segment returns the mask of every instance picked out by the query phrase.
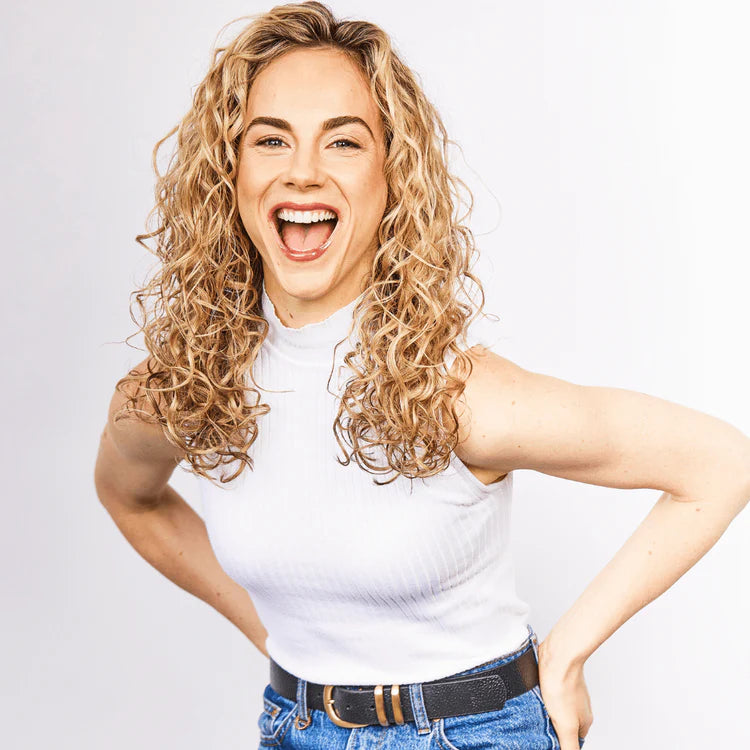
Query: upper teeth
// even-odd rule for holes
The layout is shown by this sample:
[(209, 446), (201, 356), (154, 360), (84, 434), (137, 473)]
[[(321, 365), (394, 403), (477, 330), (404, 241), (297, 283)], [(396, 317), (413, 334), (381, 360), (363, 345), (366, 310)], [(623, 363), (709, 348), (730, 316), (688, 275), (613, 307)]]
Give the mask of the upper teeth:
[(310, 223), (338, 218), (334, 212), (325, 210), (319, 211), (298, 211), (282, 208), (277, 211), (277, 216), (280, 220), (298, 223)]

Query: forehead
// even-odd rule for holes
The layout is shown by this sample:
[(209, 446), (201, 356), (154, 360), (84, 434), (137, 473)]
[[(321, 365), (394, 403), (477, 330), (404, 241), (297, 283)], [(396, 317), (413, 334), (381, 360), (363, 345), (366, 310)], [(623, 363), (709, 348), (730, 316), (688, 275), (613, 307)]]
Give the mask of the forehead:
[(291, 121), (293, 125), (316, 124), (327, 118), (342, 115), (357, 115), (368, 121), (374, 132), (379, 125), (378, 110), (363, 74), (346, 54), (336, 50), (322, 49), (298, 49), (286, 53), (273, 61), (256, 77), (249, 91), (247, 105), (247, 119), (260, 115), (282, 117)]

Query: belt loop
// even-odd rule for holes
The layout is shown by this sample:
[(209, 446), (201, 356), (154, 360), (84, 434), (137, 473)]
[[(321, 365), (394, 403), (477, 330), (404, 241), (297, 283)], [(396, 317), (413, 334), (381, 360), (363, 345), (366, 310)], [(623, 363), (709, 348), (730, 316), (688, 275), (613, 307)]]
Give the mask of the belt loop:
[(417, 728), (418, 734), (424, 734), (430, 732), (431, 728), (424, 701), (421, 682), (408, 685), (412, 710)]
[(299, 730), (306, 729), (310, 724), (312, 720), (312, 716), (307, 707), (307, 681), (298, 677), (296, 699), (298, 712), (295, 720), (295, 727)]

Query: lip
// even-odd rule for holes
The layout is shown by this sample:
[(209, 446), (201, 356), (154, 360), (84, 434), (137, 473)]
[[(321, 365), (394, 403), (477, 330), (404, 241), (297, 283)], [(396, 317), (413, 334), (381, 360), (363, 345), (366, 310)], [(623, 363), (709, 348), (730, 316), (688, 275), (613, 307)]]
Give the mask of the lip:
[(282, 208), (288, 208), (292, 210), (304, 211), (305, 210), (328, 210), (334, 212), (340, 221), (340, 211), (336, 208), (328, 204), (318, 203), (299, 204), (292, 202), (282, 202), (273, 206), (269, 212), (269, 220), (275, 221), (275, 215), (278, 210)]
[[(291, 202), (282, 202), (273, 206), (269, 212), (268, 217), (269, 224), (277, 239), (278, 246), (285, 256), (292, 260), (299, 261), (311, 261), (323, 255), (327, 250), (339, 226), (342, 222), (339, 210), (332, 205), (320, 203), (312, 203), (302, 204)], [(298, 253), (287, 248), (279, 234), (276, 221), (276, 212), (282, 208), (286, 208), (299, 211), (308, 210), (328, 210), (334, 212), (337, 218), (337, 222), (330, 237), (324, 245), (305, 253)]]

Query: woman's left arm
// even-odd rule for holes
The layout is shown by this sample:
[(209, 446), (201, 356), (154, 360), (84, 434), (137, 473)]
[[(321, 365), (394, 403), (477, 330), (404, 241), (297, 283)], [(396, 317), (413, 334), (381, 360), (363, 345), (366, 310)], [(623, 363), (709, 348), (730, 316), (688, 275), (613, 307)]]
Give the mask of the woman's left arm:
[(455, 451), (467, 463), (501, 472), (525, 468), (576, 481), (617, 488), (652, 488), (664, 492), (644, 520), (539, 645), (540, 688), (561, 743), (561, 750), (578, 750), (578, 735), (584, 738), (593, 719), (583, 678), (583, 664), (590, 655), (628, 619), (670, 587), (711, 548), (750, 499), (750, 439), (737, 428), (713, 416), (643, 393), (616, 388), (583, 386), (528, 371), (491, 352), (472, 356), (474, 371), (467, 381), (463, 402), (468, 408), (461, 422), (467, 434)]
[(750, 499), (750, 485), (724, 486), (717, 485), (712, 491), (682, 497), (664, 492), (649, 513), (611, 560), (591, 582), (539, 645), (540, 688), (564, 750), (578, 748), (577, 736), (585, 737), (593, 720), (583, 679), (583, 666), (587, 658), (615, 631), (633, 615), (665, 591), (688, 570), (714, 545), (731, 521)]

